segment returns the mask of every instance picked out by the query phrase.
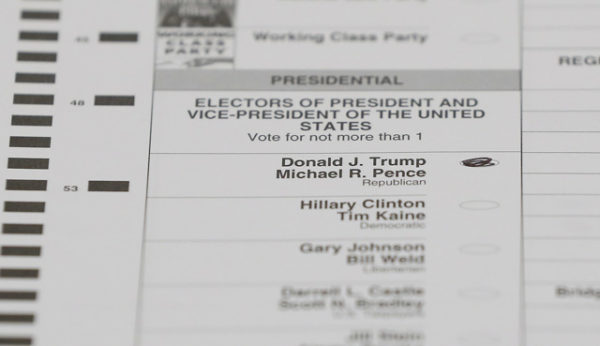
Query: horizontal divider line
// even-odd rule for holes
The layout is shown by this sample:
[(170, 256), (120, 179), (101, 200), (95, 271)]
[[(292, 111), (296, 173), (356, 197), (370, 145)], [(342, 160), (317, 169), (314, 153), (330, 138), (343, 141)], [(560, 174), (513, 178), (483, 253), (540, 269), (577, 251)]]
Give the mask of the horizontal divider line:
[(582, 327), (568, 326), (546, 325), (534, 326), (530, 324), (527, 327), (527, 333), (531, 335), (538, 334), (542, 334), (546, 335), (549, 334), (553, 335), (560, 334), (574, 334), (578, 335), (585, 334), (595, 334), (595, 338), (600, 331), (597, 326)]
[(600, 5), (596, 4), (578, 4), (573, 4), (537, 4), (525, 5), (524, 8), (527, 9), (552, 10), (559, 9), (575, 10), (586, 9), (599, 9)]
[(584, 303), (570, 303), (572, 304), (566, 303), (529, 303), (524, 305), (529, 309), (555, 309), (559, 310), (566, 309), (572, 310), (587, 309), (593, 310), (600, 309), (600, 305), (592, 305)]
[[(484, 89), (473, 87), (460, 88), (460, 92), (494, 93), (515, 93), (521, 90), (516, 88), (504, 89), (497, 88), (493, 89)], [(236, 88), (228, 87), (213, 87), (209, 89), (212, 92), (234, 92), (257, 91), (273, 91), (273, 89), (267, 88), (260, 88), (260, 89), (248, 87), (240, 87)], [(305, 91), (310, 92), (314, 91), (318, 92), (323, 90), (305, 89), (277, 89), (277, 93), (296, 93), (299, 91)], [(425, 92), (444, 92), (453, 91), (457, 90), (449, 87), (444, 88), (427, 88)], [(183, 89), (174, 87), (162, 88), (155, 90), (161, 92), (172, 92), (174, 91), (179, 92)], [(412, 91), (417, 92), (424, 92), (423, 88), (407, 88), (400, 90), (403, 92), (408, 92)], [(382, 88), (369, 90), (367, 91), (391, 91), (393, 89), (381, 87)], [(331, 90), (332, 89), (327, 89), (324, 91)]]
[(596, 91), (600, 90), (600, 88), (525, 88), (527, 89), (523, 89), (523, 91)]
[(596, 154), (600, 154), (600, 152), (593, 152), (573, 151), (550, 151), (546, 152), (534, 151), (523, 151), (523, 154), (590, 154), (594, 155)]
[(568, 214), (526, 214), (522, 217), (529, 218), (600, 218), (600, 214), (588, 214), (586, 215)]
[(414, 151), (392, 152), (228, 152), (224, 153), (214, 152), (151, 152), (150, 155), (334, 155), (357, 154), (420, 154), (457, 153), (464, 154), (497, 153), (521, 153), (521, 150), (492, 150), (488, 151)]
[(600, 129), (599, 131), (592, 131), (584, 130), (580, 131), (576, 130), (578, 131), (521, 131), (524, 133), (552, 133), (569, 134), (573, 134), (590, 133), (597, 134), (595, 133), (600, 133)]
[(527, 280), (523, 283), (526, 285), (534, 286), (535, 285), (556, 285), (557, 283), (566, 284), (600, 284), (600, 281), (596, 280), (590, 280), (586, 281), (580, 280), (533, 280), (527, 281)]
[(539, 259), (531, 258), (526, 258), (525, 257), (524, 262), (563, 262), (567, 263), (568, 262), (588, 262), (593, 263), (600, 262), (600, 258), (594, 259), (580, 259), (574, 258), (570, 259), (554, 258), (537, 258)]
[(574, 113), (596, 113), (600, 112), (600, 109), (590, 110), (563, 110), (553, 109), (539, 110), (532, 109), (528, 110), (524, 110), (521, 112), (526, 113), (528, 112), (533, 113), (541, 112), (546, 113), (561, 113), (565, 112)]
[[(277, 238), (255, 239), (248, 238), (246, 239), (227, 239), (223, 238), (219, 239), (215, 238), (208, 239), (188, 238), (183, 239), (146, 239), (145, 243), (184, 243), (188, 242), (195, 243), (208, 243), (212, 242), (229, 243), (241, 243), (280, 242), (302, 242), (315, 241), (315, 238), (299, 238), (293, 239)], [(370, 241), (405, 241), (409, 240), (420, 241), (427, 239), (419, 236), (417, 237), (403, 236), (405, 237), (371, 238), (367, 239)], [(333, 242), (338, 241), (344, 241), (349, 242), (353, 241), (358, 242), (363, 242), (365, 238), (360, 238), (319, 238), (318, 241), (329, 241)]]
[(558, 196), (583, 196), (581, 197), (588, 196), (600, 196), (600, 193), (523, 193), (524, 196), (553, 196), (551, 197)]
[(241, 287), (252, 286), (270, 286), (293, 285), (328, 285), (332, 284), (341, 285), (356, 285), (385, 284), (416, 284), (414, 285), (422, 284), (422, 281), (412, 280), (378, 281), (374, 280), (356, 281), (351, 281), (347, 280), (341, 281), (321, 281), (299, 282), (196, 282), (182, 283), (160, 282), (143, 282), (143, 287), (158, 288), (173, 288), (198, 287), (202, 286), (207, 287), (226, 287), (237, 286)]
[(524, 172), (521, 174), (530, 175), (600, 175), (600, 172)]
[(147, 199), (274, 199), (297, 198), (307, 199), (308, 198), (360, 198), (371, 197), (375, 198), (388, 197), (426, 197), (426, 194), (397, 194), (393, 195), (329, 195), (307, 196), (297, 196), (292, 195), (278, 196), (148, 196)]
[(530, 155), (530, 156), (539, 155), (553, 155), (566, 156), (570, 157), (574, 155), (595, 155), (599, 153), (593, 152), (565, 152), (523, 152), (523, 154)]
[[(552, 115), (563, 116), (570, 116), (572, 115), (567, 115), (562, 113), (570, 113), (573, 115), (585, 115), (600, 116), (600, 110), (594, 111), (595, 110), (585, 111), (568, 111), (558, 110), (554, 111), (550, 110), (545, 110), (547, 111), (538, 111), (540, 112), (532, 111), (523, 111), (524, 115), (525, 118), (529, 116), (533, 116), (536, 113), (557, 113)], [(529, 115), (525, 113), (534, 113), (530, 115)], [(573, 121), (576, 122), (577, 120)]]
[(600, 49), (600, 47), (598, 46), (583, 46), (579, 47), (525, 47), (522, 49), (527, 50), (595, 50)]
[[(189, 333), (203, 334), (213, 332), (219, 333), (234, 334), (242, 332), (257, 332), (274, 334), (284, 332), (296, 332), (306, 334), (307, 329), (315, 333), (329, 331), (334, 332), (338, 332), (342, 329), (350, 330), (354, 330), (357, 326), (349, 324), (344, 326), (338, 325), (321, 325), (316, 326), (312, 325), (271, 326), (245, 327), (238, 326), (208, 327), (197, 326), (187, 327), (149, 327), (141, 329), (141, 333), (148, 334), (185, 335)], [(376, 324), (370, 323), (363, 323), (360, 330), (376, 330), (379, 328)], [(376, 345), (406, 345), (408, 344), (389, 343)]]
[(592, 25), (554, 25), (550, 26), (546, 25), (541, 25), (539, 26), (527, 26), (526, 25), (525, 30), (540, 30), (544, 31), (546, 30), (550, 31), (557, 30), (600, 30), (600, 26)]
[(600, 236), (548, 236), (526, 236), (522, 239), (529, 240), (555, 240), (559, 241), (566, 240), (600, 240)]

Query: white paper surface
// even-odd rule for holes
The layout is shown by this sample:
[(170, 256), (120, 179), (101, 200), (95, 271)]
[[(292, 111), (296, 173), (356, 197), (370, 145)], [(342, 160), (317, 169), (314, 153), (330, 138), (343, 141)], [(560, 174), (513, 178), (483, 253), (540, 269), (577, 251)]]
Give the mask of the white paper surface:
[(600, 8), (591, 1), (407, 0), (386, 1), (182, 0), (139, 1), (7, 0), (1, 5), (0, 106), (4, 115), (0, 124), (2, 197), (0, 275), (0, 345), (182, 345), (373, 346), (598, 345), (598, 247), (597, 117), (595, 24)]

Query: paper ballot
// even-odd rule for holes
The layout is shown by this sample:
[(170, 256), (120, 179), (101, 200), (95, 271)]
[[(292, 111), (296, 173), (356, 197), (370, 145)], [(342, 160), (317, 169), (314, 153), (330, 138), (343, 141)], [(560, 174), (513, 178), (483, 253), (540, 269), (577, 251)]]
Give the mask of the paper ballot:
[(600, 110), (596, 70), (600, 63), (596, 45), (600, 5), (587, 0), (251, 0), (4, 0), (0, 13), (1, 159), (0, 345), (179, 346), (590, 346), (600, 344), (598, 241)]

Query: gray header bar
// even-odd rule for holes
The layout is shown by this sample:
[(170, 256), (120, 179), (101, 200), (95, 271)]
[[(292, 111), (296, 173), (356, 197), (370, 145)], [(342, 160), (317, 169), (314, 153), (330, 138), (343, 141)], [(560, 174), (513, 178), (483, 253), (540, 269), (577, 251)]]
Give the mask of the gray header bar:
[(429, 90), (452, 91), (477, 90), (516, 91), (521, 89), (521, 75), (519, 70), (422, 70), (388, 71), (380, 70), (374, 71), (364, 70), (360, 71), (354, 70), (349, 71), (341, 70), (204, 70), (200, 69), (178, 70), (160, 70), (156, 70), (155, 90), (244, 90), (267, 91), (360, 91)]

